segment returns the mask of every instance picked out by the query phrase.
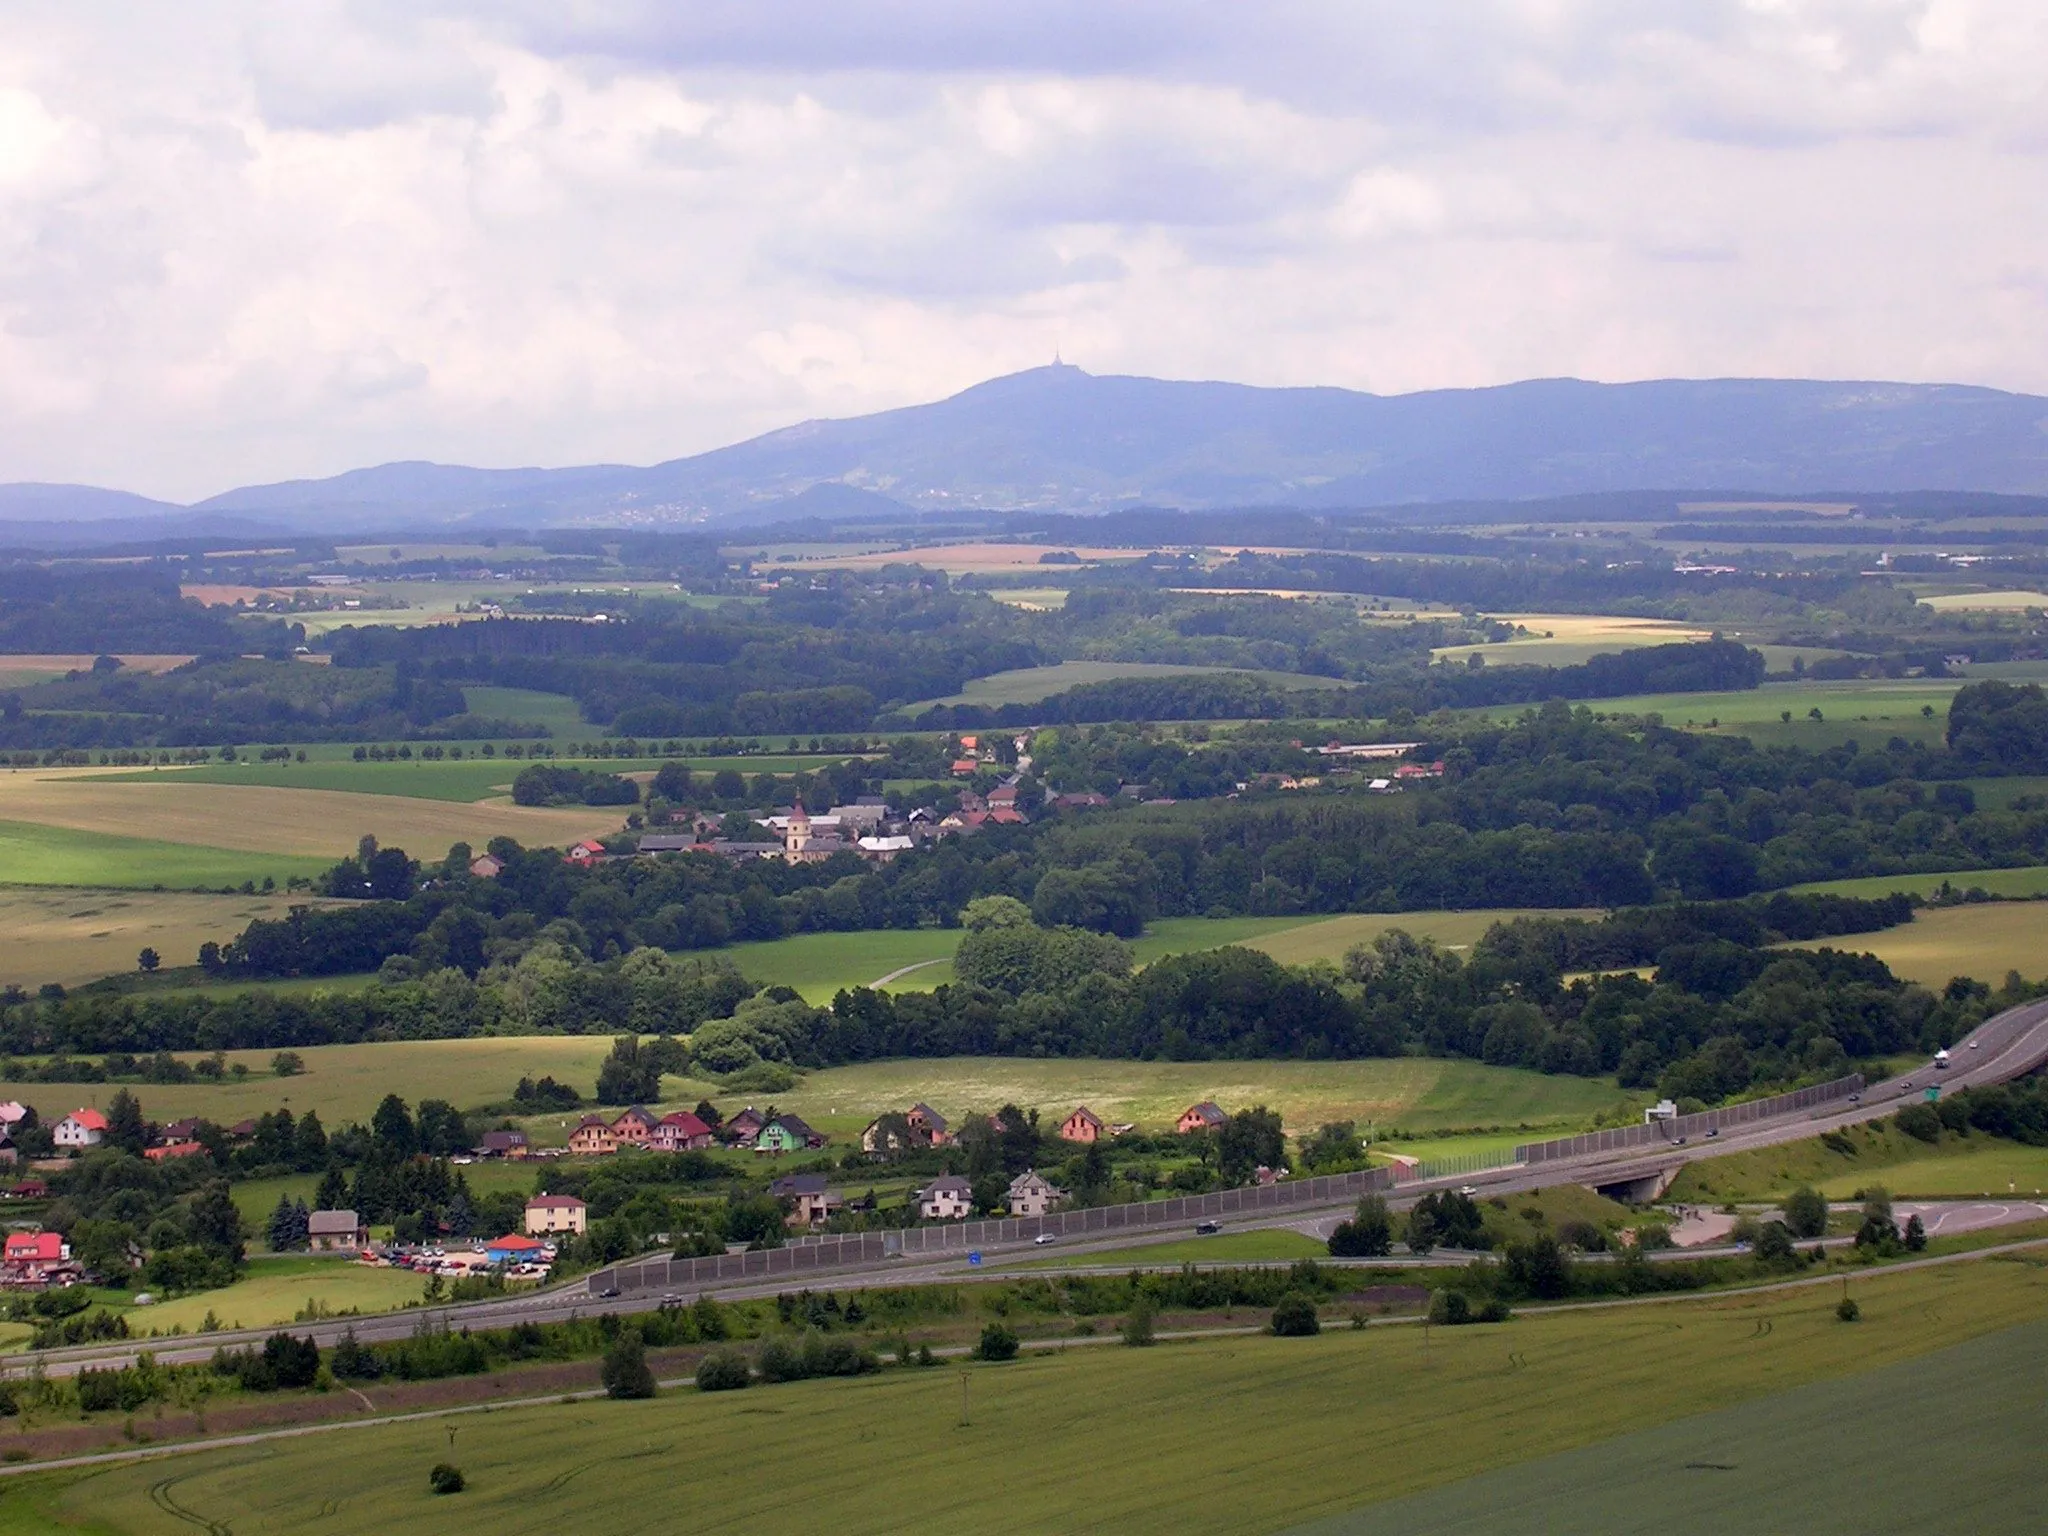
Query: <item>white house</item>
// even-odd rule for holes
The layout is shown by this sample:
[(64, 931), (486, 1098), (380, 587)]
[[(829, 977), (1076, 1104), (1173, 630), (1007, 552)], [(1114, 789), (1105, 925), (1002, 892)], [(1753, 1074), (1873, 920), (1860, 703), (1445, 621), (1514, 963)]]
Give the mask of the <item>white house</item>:
[(89, 1108), (81, 1108), (64, 1117), (53, 1129), (53, 1141), (58, 1148), (82, 1149), (101, 1144), (109, 1123), (99, 1111)]
[(966, 1218), (972, 1210), (972, 1192), (970, 1183), (964, 1176), (948, 1175), (935, 1180), (920, 1193), (919, 1214), (925, 1220), (957, 1220)]
[(1028, 1170), (1011, 1181), (1007, 1194), (1007, 1203), (1012, 1216), (1033, 1217), (1049, 1214), (1053, 1207), (1066, 1198), (1065, 1192), (1056, 1188), (1033, 1170)]

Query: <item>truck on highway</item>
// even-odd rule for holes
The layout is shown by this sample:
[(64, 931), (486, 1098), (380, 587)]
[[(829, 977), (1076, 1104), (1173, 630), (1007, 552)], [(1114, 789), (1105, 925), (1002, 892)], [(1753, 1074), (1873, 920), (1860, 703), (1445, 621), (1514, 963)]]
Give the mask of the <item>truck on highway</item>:
[(1939, 1049), (1934, 1057), (1933, 1064), (1936, 1070), (1946, 1070), (1950, 1064), (1949, 1052), (1945, 1049)]

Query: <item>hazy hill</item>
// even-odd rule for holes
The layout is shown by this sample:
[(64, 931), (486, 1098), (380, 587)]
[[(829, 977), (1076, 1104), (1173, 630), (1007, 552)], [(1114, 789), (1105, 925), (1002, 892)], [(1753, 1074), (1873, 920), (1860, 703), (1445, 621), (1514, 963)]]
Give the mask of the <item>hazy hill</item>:
[[(1660, 381), (1613, 385), (1562, 379), (1384, 397), (1333, 388), (1276, 389), (1091, 374), (1057, 365), (992, 380), (941, 401), (847, 420), (806, 422), (712, 452), (650, 466), (483, 470), (423, 463), (391, 464), (324, 479), (242, 488), (199, 502), (198, 510), (342, 525), (474, 517), (501, 523), (730, 520), (811, 511), (892, 515), (896, 504), (927, 511), (968, 508), (1103, 510), (1140, 504), (1208, 507), (1271, 504), (1318, 507), (1550, 496), (1635, 489), (1740, 488), (1749, 492), (1953, 490), (2048, 493), (2048, 399), (1968, 386), (1756, 380)], [(132, 516), (155, 503), (72, 487), (0, 487), (0, 517)]]

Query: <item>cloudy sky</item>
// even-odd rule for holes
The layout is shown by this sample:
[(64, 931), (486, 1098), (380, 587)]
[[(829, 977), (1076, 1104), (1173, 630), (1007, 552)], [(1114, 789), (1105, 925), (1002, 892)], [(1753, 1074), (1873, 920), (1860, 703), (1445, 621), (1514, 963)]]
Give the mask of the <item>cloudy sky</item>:
[(188, 500), (229, 486), (409, 457), (482, 464), (654, 462), (801, 419), (909, 404), (1061, 355), (1091, 370), (1402, 391), (1564, 374), (1605, 379), (1736, 374), (1954, 380), (2048, 393), (2048, 6), (2029, 0), (1058, 0), (1000, 6), (969, 0), (183, 0), (11, 0), (0, 13), (0, 480), (84, 481)]

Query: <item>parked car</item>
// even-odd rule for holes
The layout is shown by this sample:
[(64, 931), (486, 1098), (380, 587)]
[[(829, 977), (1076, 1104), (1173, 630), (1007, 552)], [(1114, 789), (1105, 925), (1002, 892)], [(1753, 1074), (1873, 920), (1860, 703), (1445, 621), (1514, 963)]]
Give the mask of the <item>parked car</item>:
[(1197, 1235), (1217, 1235), (1221, 1229), (1220, 1222), (1212, 1220), (1199, 1222), (1194, 1230)]
[(1033, 1239), (1035, 1245), (1042, 1246), (1052, 1244), (1057, 1240), (1055, 1234), (1049, 1233), (1041, 1233)]

